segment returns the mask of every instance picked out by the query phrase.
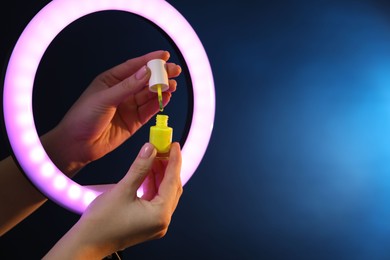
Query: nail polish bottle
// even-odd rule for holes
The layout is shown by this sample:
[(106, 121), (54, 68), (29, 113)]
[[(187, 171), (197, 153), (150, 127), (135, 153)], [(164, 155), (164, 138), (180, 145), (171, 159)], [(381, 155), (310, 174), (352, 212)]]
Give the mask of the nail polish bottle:
[(172, 140), (173, 130), (172, 128), (168, 126), (168, 119), (169, 117), (167, 115), (157, 114), (156, 119), (156, 125), (150, 127), (149, 143), (153, 144), (157, 151), (157, 158), (168, 158)]

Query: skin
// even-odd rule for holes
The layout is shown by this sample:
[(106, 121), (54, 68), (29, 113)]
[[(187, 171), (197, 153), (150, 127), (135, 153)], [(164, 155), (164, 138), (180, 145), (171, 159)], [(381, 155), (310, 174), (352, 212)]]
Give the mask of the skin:
[[(129, 138), (144, 124), (159, 111), (159, 106), (156, 93), (150, 92), (146, 86), (150, 77), (150, 72), (146, 67), (146, 63), (152, 59), (162, 59), (166, 61), (169, 59), (169, 52), (157, 51), (125, 62), (103, 73), (95, 78), (90, 85), (70, 109), (58, 126), (43, 138), (45, 149), (59, 168), (71, 176), (81, 168), (90, 162), (100, 158), (113, 150)], [(169, 91), (163, 93), (163, 102), (164, 106), (168, 104), (172, 94), (176, 89), (176, 82), (173, 78), (169, 80)], [(167, 69), (169, 78), (178, 76), (181, 72), (180, 66), (168, 62)], [(64, 147), (67, 149), (57, 149), (57, 147)]]
[[(179, 144), (173, 143), (171, 149), (168, 163), (156, 160), (156, 151), (151, 144), (146, 144), (141, 151), (125, 177), (110, 190), (104, 193), (92, 202), (80, 219), (69, 231), (51, 250), (43, 259), (101, 259), (117, 251), (148, 240), (160, 238), (166, 234), (172, 215), (176, 208), (180, 197), (183, 192), (180, 177), (181, 157)], [(137, 197), (137, 190), (143, 184), (144, 193), (141, 199)], [(143, 154), (149, 149), (147, 157)]]
[[(41, 137), (41, 141), (49, 157), (63, 173), (70, 177), (74, 176), (79, 170), (89, 163), (100, 158), (115, 149), (134, 134), (137, 130), (159, 111), (159, 106), (156, 94), (149, 91), (146, 86), (150, 77), (150, 72), (145, 65), (148, 61), (154, 59), (161, 59), (168, 61), (170, 54), (165, 51), (156, 51), (127, 61), (97, 76), (75, 103), (56, 127)], [(95, 246), (105, 244), (105, 253), (110, 252), (119, 245), (125, 247), (156, 237), (164, 233), (161, 229), (165, 230), (170, 221), (166, 221), (172, 214), (177, 204), (177, 194), (181, 194), (181, 185), (177, 184), (181, 162), (180, 149), (177, 144), (173, 144), (171, 155), (167, 166), (155, 159), (155, 150), (148, 159), (138, 157), (124, 179), (93, 202), (91, 206), (76, 225), (58, 242), (77, 241), (87, 245), (82, 252), (93, 252)], [(35, 189), (23, 175), (11, 157), (0, 162), (0, 228), (0, 236), (5, 233), (41, 206), (47, 199)], [(123, 207), (127, 211), (124, 216), (141, 216), (145, 214), (150, 217), (150, 222), (139, 225), (136, 218), (130, 221), (123, 217), (114, 222), (122, 227), (124, 223), (129, 227), (128, 232), (120, 235), (119, 229), (112, 225), (112, 229), (101, 233), (102, 241), (88, 241), (83, 234), (90, 233), (93, 229), (90, 224), (98, 220), (104, 223), (112, 222), (111, 207), (115, 205), (116, 210)], [(181, 67), (173, 63), (167, 63), (167, 68), (169, 80), (169, 90), (163, 93), (163, 105), (167, 105), (177, 85), (174, 78), (180, 75)], [(115, 200), (121, 197), (128, 198), (129, 192), (133, 195), (134, 187), (139, 186), (140, 179), (145, 179), (145, 185), (148, 183), (142, 204), (135, 196), (131, 202), (125, 199)], [(48, 255), (47, 259), (56, 255), (56, 259), (60, 259), (62, 252), (55, 250)], [(139, 232), (131, 231), (131, 225), (136, 223), (140, 228)], [(132, 188), (127, 190), (123, 187), (129, 183)], [(164, 206), (157, 207), (159, 201)], [(137, 217), (144, 220), (149, 219), (144, 217)], [(139, 176), (135, 180), (131, 181), (135, 176)], [(160, 228), (150, 228), (155, 225)], [(167, 190), (174, 189), (174, 193)], [(112, 201), (104, 203), (98, 201)], [(97, 233), (95, 237), (101, 237)], [(175, 179), (174, 185), (171, 180)], [(144, 205), (138, 207), (133, 205)]]

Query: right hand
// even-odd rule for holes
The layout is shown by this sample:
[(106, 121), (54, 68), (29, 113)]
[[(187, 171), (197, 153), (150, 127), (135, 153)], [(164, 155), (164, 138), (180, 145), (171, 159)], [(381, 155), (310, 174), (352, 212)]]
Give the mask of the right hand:
[[(180, 178), (181, 160), (180, 148), (178, 143), (173, 143), (171, 149), (168, 163), (155, 159), (156, 149), (150, 144), (145, 144), (124, 178), (111, 189), (98, 196), (88, 207), (77, 224), (79, 231), (78, 235), (83, 236), (83, 241), (80, 245), (94, 245), (94, 248), (101, 253), (103, 257), (117, 251), (142, 242), (149, 240), (163, 237), (166, 233), (171, 220), (171, 217), (175, 210), (183, 190)], [(137, 197), (137, 190), (143, 184), (144, 194), (141, 199)]]

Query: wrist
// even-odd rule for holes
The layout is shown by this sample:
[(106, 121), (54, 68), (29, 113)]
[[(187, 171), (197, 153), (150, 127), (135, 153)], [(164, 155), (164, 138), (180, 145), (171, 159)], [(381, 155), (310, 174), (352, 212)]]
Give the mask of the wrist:
[(116, 251), (110, 249), (111, 247), (103, 244), (99, 244), (94, 237), (94, 232), (91, 231), (85, 228), (79, 221), (64, 235), (46, 255), (43, 259), (45, 260), (56, 259), (76, 259), (74, 260), (83, 259), (100, 260), (111, 254)]
[(52, 161), (57, 167), (60, 170), (68, 177), (73, 177), (78, 171), (84, 167), (87, 163), (80, 160), (81, 156), (78, 155), (77, 151), (79, 151), (78, 147), (76, 147), (77, 144), (69, 139), (66, 135), (62, 134), (64, 131), (59, 130), (59, 127), (55, 127), (55, 128), (43, 135), (40, 139), (45, 150), (48, 155)]

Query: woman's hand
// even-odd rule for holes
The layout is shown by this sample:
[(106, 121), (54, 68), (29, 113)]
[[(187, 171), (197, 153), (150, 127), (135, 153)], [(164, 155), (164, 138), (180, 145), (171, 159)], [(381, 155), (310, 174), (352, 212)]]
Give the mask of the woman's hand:
[[(148, 240), (160, 238), (166, 234), (172, 215), (176, 208), (183, 189), (180, 178), (181, 160), (180, 148), (178, 143), (173, 143), (170, 152), (169, 161), (163, 162), (156, 159), (156, 151), (151, 144), (145, 144), (124, 178), (111, 189), (98, 196), (89, 206), (80, 219), (75, 225), (53, 248), (44, 259), (101, 259), (117, 251)], [(144, 193), (142, 198), (137, 197), (137, 191), (143, 183)]]
[[(100, 158), (116, 148), (131, 136), (159, 110), (159, 106), (156, 93), (150, 92), (146, 87), (151, 73), (146, 66), (147, 62), (153, 59), (161, 59), (168, 61), (170, 54), (165, 51), (157, 51), (127, 61), (107, 71), (96, 77), (67, 113), (59, 125), (42, 138), (45, 149), (55, 164), (66, 174), (70, 176), (88, 163)], [(169, 79), (169, 90), (163, 93), (163, 102), (164, 106), (170, 101), (171, 95), (176, 89), (177, 82), (173, 79)], [(181, 67), (172, 63), (167, 63), (168, 78), (180, 76)]]

